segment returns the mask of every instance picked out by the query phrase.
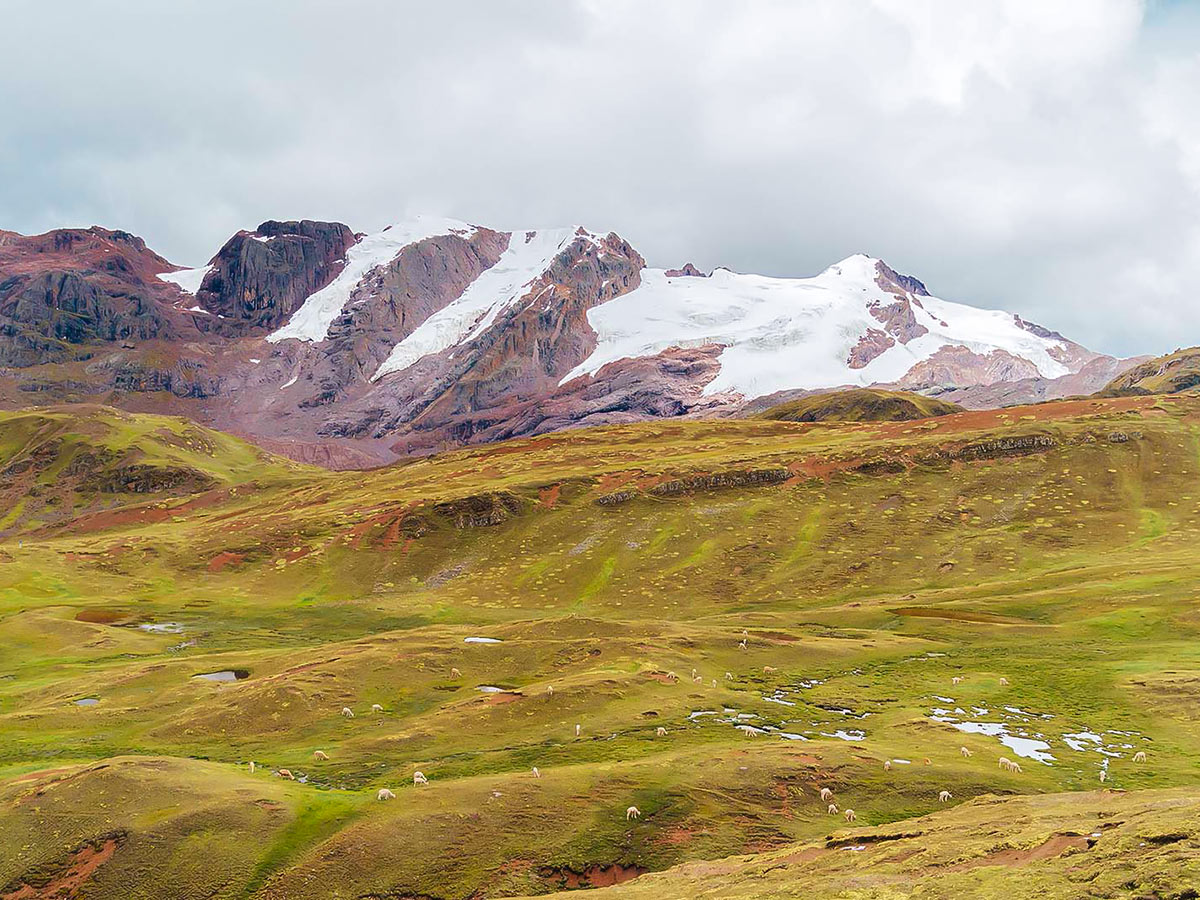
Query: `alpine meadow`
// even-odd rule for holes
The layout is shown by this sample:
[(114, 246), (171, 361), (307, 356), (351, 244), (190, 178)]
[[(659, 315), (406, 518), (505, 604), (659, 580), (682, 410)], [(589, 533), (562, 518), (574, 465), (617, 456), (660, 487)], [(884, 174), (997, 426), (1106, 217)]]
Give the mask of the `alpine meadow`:
[(0, 70), (0, 332), (0, 900), (484, 900), (592, 894), (600, 900), (1180, 900), (1200, 897), (1200, 257), (1200, 138), (1189, 103), (1200, 86), (1200, 14), (1179, 0), (788, 0), (529, 0), (520, 4), (302, 0), (0, 3), (15, 40)]

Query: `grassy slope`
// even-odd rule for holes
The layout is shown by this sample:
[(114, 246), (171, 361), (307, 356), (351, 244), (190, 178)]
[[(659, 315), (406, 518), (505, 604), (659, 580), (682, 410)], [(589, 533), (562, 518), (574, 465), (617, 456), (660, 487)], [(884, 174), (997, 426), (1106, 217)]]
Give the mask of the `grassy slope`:
[(868, 388), (862, 388), (810, 395), (776, 405), (756, 414), (755, 418), (778, 421), (803, 422), (844, 422), (907, 421), (947, 415), (964, 411), (960, 406), (917, 394)]
[(1107, 385), (1099, 394), (1103, 396), (1134, 396), (1152, 394), (1166, 394), (1195, 389), (1200, 383), (1200, 348), (1179, 349), (1173, 353), (1144, 362), (1123, 373)]
[[(306, 469), (285, 459), (274, 458), (246, 442), (175, 417), (129, 414), (103, 406), (77, 405), (0, 413), (0, 536), (41, 529), (86, 513), (125, 506), (139, 494), (152, 494), (158, 499), (216, 492), (264, 481), (270, 483), (301, 475)], [(219, 494), (198, 502), (216, 502), (223, 498)]]
[(794, 897), (829, 898), (868, 897), (882, 899), (917, 897), (940, 900), (974, 897), (1001, 900), (1040, 900), (1047, 897), (1191, 897), (1187, 888), (1200, 882), (1200, 869), (1190, 837), (1200, 830), (1200, 798), (1195, 790), (1152, 790), (1125, 794), (1102, 791), (1007, 798), (986, 796), (949, 810), (876, 829), (842, 828), (822, 841), (755, 856), (689, 864), (599, 893), (598, 900), (703, 897), (709, 900), (769, 900)]
[[(125, 843), (92, 879), (90, 897), (162, 896), (160, 877), (192, 845), (221, 862), (211, 876), (190, 878), (197, 896), (348, 897), (417, 894), (441, 898), (536, 893), (569, 883), (567, 873), (616, 864), (654, 869), (817, 839), (838, 826), (815, 796), (826, 785), (869, 827), (935, 813), (942, 788), (960, 803), (986, 795), (1095, 790), (1103, 755), (1068, 748), (1064, 733), (1124, 731), (1109, 785), (1135, 790), (1188, 785), (1200, 756), (1200, 647), (1196, 612), (1200, 401), (1184, 397), (1079, 401), (906, 423), (829, 426), (771, 422), (661, 423), (573, 432), (474, 449), (367, 474), (318, 472), (266, 461), (249, 471), (217, 450), (207, 470), (246, 484), (204, 503), (166, 496), (110, 498), (119, 505), (0, 543), (0, 884), (60, 867), (72, 849), (99, 833), (123, 832)], [(998, 772), (999, 742), (928, 721), (944, 695), (963, 708), (1017, 708), (1053, 718), (1010, 722), (1050, 742), (1055, 765), (1026, 761), (1022, 775)], [(99, 802), (47, 804), (65, 768), (78, 798), (107, 777), (94, 761), (120, 757), (122, 771), (146, 764), (154, 760), (159, 793), (107, 789)], [(699, 711), (727, 708), (808, 739), (752, 736)], [(214, 685), (189, 676), (230, 667), (249, 670), (246, 681)], [(784, 484), (738, 485), (737, 472), (788, 470)], [(1034, 435), (1050, 440), (1026, 455), (993, 442)], [(723, 477), (681, 492), (659, 487), (696, 473)], [(183, 634), (151, 634), (136, 624), (180, 622)], [(302, 786), (270, 777), (278, 765), (309, 776)], [(857, 743), (831, 736), (853, 728), (866, 733)], [(394, 789), (397, 802), (375, 802), (379, 787)], [(1129, 762), (1135, 746), (1151, 755), (1145, 766)], [(644, 814), (637, 824), (624, 820), (630, 803)], [(913, 759), (885, 773), (883, 759)], [(502, 644), (464, 644), (478, 634)], [(412, 786), (418, 768), (432, 783)]]

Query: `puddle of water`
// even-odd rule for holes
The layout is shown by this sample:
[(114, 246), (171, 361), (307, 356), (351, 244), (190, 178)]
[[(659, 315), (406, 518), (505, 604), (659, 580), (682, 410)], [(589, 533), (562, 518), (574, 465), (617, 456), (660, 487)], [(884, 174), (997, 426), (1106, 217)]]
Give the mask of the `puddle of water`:
[(1050, 720), (1055, 717), (1051, 714), (1045, 713), (1041, 714), (1023, 710), (1016, 707), (1007, 706), (1003, 709), (1011, 714), (1033, 718), (1040, 718), (1046, 720)]
[(181, 634), (184, 630), (183, 624), (172, 622), (165, 623), (143, 623), (136, 626), (141, 630), (149, 633), (160, 634)]
[(691, 721), (694, 721), (700, 718), (708, 716), (714, 716), (718, 714), (715, 710), (698, 710), (690, 713), (687, 718)]
[(485, 693), (503, 693), (507, 692), (506, 689), (497, 686), (487, 685), (481, 685), (476, 687), (477, 691)]
[(98, 698), (82, 698), (74, 701), (75, 705), (85, 707), (96, 706), (99, 702)]
[(781, 732), (777, 732), (778, 736), (786, 740), (801, 741), (807, 741), (810, 739), (800, 734), (779, 731)]
[[(1054, 714), (1033, 712), (1014, 706), (1005, 706), (1000, 716), (1005, 721), (960, 721), (968, 716), (959, 706), (952, 709), (940, 707), (931, 710), (930, 718), (964, 732), (998, 738), (1002, 744), (1021, 757), (1038, 761), (1048, 765), (1057, 760), (1049, 751), (1051, 747), (1041, 732), (1030, 727), (1035, 723), (1056, 719)], [(1085, 728), (1077, 732), (1062, 734), (1061, 739), (1072, 751), (1084, 753), (1094, 752), (1106, 758), (1122, 758), (1124, 750), (1132, 749), (1132, 745), (1121, 740), (1131, 733), (1112, 731), (1097, 733)], [(989, 713), (989, 709), (982, 707), (971, 707), (971, 715), (976, 719)], [(947, 703), (953, 702), (948, 698), (935, 696), (934, 699)]]
[(1126, 736), (1126, 732), (1109, 731), (1099, 734), (1085, 730), (1080, 732), (1067, 734), (1062, 736), (1064, 742), (1073, 750), (1079, 752), (1095, 752), (1109, 758), (1121, 758), (1123, 754), (1117, 751), (1134, 749), (1131, 744), (1119, 740), (1111, 742), (1107, 736)]
[(837, 730), (831, 734), (829, 733), (821, 732), (822, 736), (837, 738), (844, 741), (850, 741), (852, 742), (865, 740), (866, 734), (861, 731), (851, 731)]
[(232, 682), (248, 678), (250, 673), (246, 670), (224, 670), (215, 672), (195, 675), (193, 678), (209, 681), (218, 682)]
[(480, 644), (497, 644), (503, 642), (499, 639), (484, 637), (468, 637), (463, 639), (465, 643)]
[(1080, 752), (1084, 752), (1095, 748), (1087, 746), (1088, 743), (1093, 743), (1098, 745), (1102, 743), (1102, 738), (1096, 734), (1085, 731), (1073, 734), (1063, 734), (1063, 741), (1073, 750)]
[(1000, 738), (1002, 744), (1012, 749), (1015, 754), (1021, 757), (1033, 759), (1048, 765), (1055, 760), (1054, 756), (1046, 752), (1050, 747), (1049, 743), (1039, 740), (1009, 735)]
[(1055, 761), (1055, 757), (1046, 752), (1051, 747), (1046, 741), (1016, 735), (1009, 733), (1007, 724), (999, 722), (955, 722), (944, 716), (931, 716), (933, 721), (942, 722), (964, 733), (977, 734), (998, 738), (1001, 744), (1007, 747), (1020, 757), (1035, 760), (1048, 765)]
[(793, 701), (789, 701), (778, 695), (773, 695), (769, 696), (765, 695), (761, 698), (765, 701), (791, 707), (796, 705)]

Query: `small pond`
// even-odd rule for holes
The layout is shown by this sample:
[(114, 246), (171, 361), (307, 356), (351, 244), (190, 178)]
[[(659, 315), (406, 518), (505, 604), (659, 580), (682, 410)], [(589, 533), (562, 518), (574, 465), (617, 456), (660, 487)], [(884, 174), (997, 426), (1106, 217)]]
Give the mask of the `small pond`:
[(224, 670), (210, 673), (196, 674), (193, 678), (209, 681), (218, 682), (231, 682), (248, 678), (250, 674), (248, 670), (240, 669), (235, 670)]

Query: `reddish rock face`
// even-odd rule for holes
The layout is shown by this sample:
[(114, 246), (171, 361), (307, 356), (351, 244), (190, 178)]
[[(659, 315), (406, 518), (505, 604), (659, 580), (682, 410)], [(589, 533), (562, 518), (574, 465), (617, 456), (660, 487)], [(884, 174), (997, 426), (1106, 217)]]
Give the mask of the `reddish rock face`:
[(951, 388), (940, 388), (935, 391), (938, 398), (974, 409), (983, 409), (1046, 401), (1093, 393), (1124, 372), (1143, 361), (1145, 357), (1120, 360), (1107, 356), (1095, 356), (1077, 372), (1054, 378), (1034, 377), (1010, 381), (999, 381), (986, 385), (973, 385)]
[(84, 345), (93, 342), (138, 341), (172, 334), (169, 299), (174, 290), (154, 277), (173, 268), (169, 262), (146, 248), (144, 241), (132, 234), (94, 226), (88, 229), (62, 229), (30, 237), (0, 230), (0, 365), (27, 366), (73, 359), (85, 354)]
[(698, 348), (672, 348), (656, 356), (620, 360), (602, 368), (595, 376), (578, 378), (552, 391), (549, 395), (496, 405), (486, 410), (458, 412), (439, 429), (410, 429), (388, 447), (391, 452), (400, 456), (443, 450), (461, 443), (477, 444), (577, 427), (625, 424), (657, 418), (730, 414), (740, 403), (740, 398), (726, 395), (703, 396), (704, 387), (719, 373), (720, 346), (710, 345)]
[(430, 316), (457, 298), (481, 273), (495, 264), (509, 244), (508, 234), (479, 227), (468, 240), (456, 235), (435, 236), (405, 248), (395, 260), (372, 271), (351, 295), (349, 302), (330, 328), (323, 356), (327, 363), (318, 373), (320, 403), (341, 395), (349, 384), (368, 381), (393, 348)]
[(669, 269), (664, 272), (667, 278), (683, 277), (708, 277), (705, 273), (700, 270), (689, 261), (681, 269)]
[(1001, 350), (996, 350), (982, 355), (962, 346), (948, 346), (940, 349), (929, 358), (918, 363), (896, 384), (906, 389), (919, 390), (950, 385), (988, 385), (1004, 381), (1012, 382), (1040, 377), (1040, 373), (1033, 363)]
[(341, 269), (346, 252), (355, 240), (354, 234), (344, 224), (304, 220), (299, 222), (264, 222), (253, 232), (239, 232), (224, 245), (211, 262), (212, 267), (196, 296), (197, 303), (212, 315), (196, 317), (197, 326), (204, 330), (233, 335), (278, 328), (313, 293), (327, 285)]
[(332, 436), (403, 435), (406, 446), (423, 448), (475, 441), (475, 435), (502, 422), (510, 410), (529, 400), (543, 400), (557, 390), (558, 382), (593, 351), (596, 338), (586, 318), (587, 309), (639, 286), (644, 260), (627, 242), (612, 233), (597, 242), (582, 233), (556, 256), (546, 273), (529, 285), (524, 297), (500, 313), (493, 325), (468, 344), (425, 357), (407, 369), (381, 379), (364, 397), (330, 418), (320, 432)]
[(885, 332), (871, 328), (851, 350), (847, 361), (849, 366), (856, 369), (863, 368), (895, 344), (895, 340)]
[[(904, 344), (927, 333), (928, 329), (917, 322), (912, 308), (914, 303), (920, 307), (920, 296), (929, 296), (924, 284), (912, 276), (897, 273), (880, 260), (876, 265), (877, 274), (875, 282), (881, 289), (890, 293), (896, 298), (891, 304), (874, 304), (870, 310), (871, 315), (884, 325), (885, 332), (899, 343)], [(888, 344), (880, 349), (876, 356), (892, 344)]]
[(901, 297), (893, 303), (885, 305), (875, 305), (870, 310), (871, 315), (885, 326), (885, 331), (903, 345), (916, 338), (928, 333), (928, 329), (916, 321), (912, 308), (913, 301), (906, 297)]
[(923, 283), (915, 277), (898, 273), (882, 261), (878, 261), (876, 265), (877, 276), (876, 282), (880, 288), (887, 292), (902, 295), (908, 293), (918, 297), (930, 295)]

